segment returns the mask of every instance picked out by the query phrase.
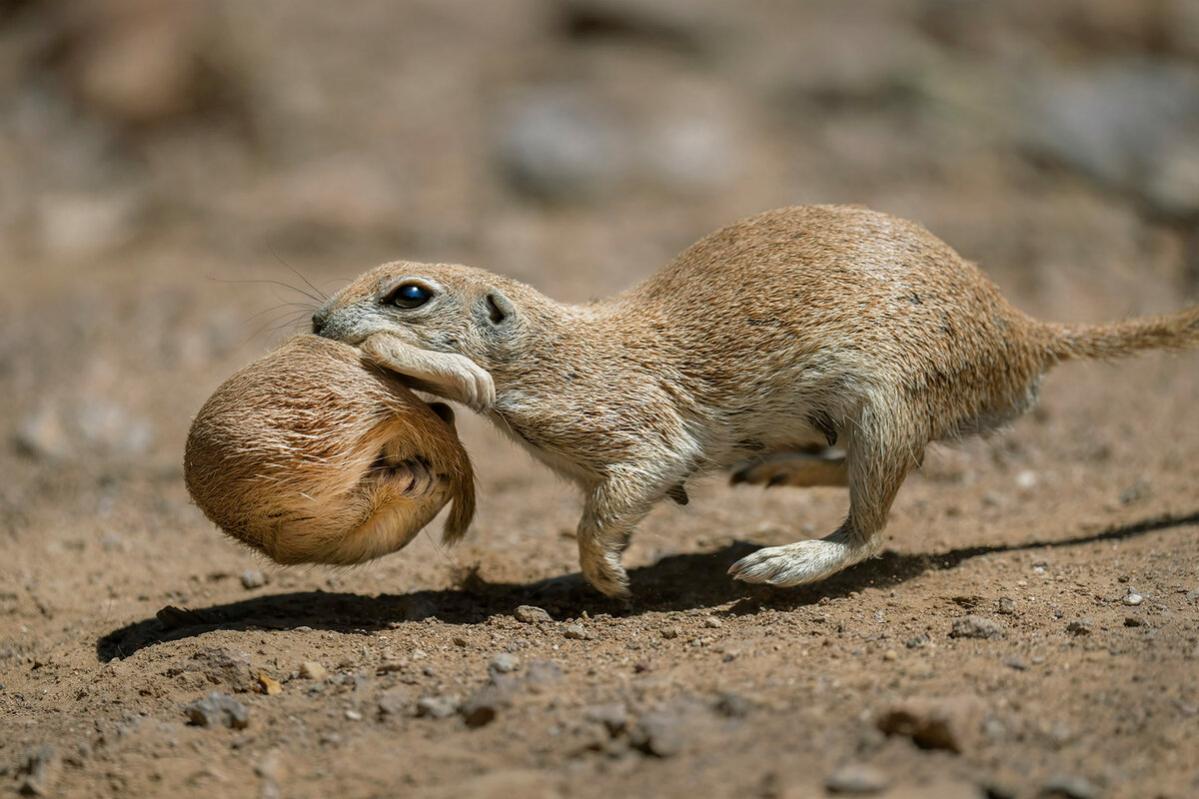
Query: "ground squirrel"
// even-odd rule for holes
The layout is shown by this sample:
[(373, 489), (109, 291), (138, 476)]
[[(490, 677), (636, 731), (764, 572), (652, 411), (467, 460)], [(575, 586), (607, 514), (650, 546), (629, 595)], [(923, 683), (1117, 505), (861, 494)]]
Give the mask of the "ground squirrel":
[[(358, 345), (379, 364), (408, 375), (427, 388), (480, 410), (552, 468), (578, 482), (586, 496), (577, 535), (583, 575), (609, 596), (628, 596), (627, 577), (619, 559), (637, 522), (664, 496), (686, 501), (685, 482), (694, 474), (759, 459), (734, 480), (801, 485), (848, 485), (850, 507), (846, 521), (828, 537), (761, 549), (734, 563), (729, 573), (741, 580), (787, 587), (819, 580), (877, 552), (889, 508), (907, 473), (918, 466), (928, 443), (993, 431), (1033, 407), (1042, 375), (1057, 362), (1077, 358), (1109, 358), (1155, 348), (1179, 348), (1199, 343), (1199, 306), (1175, 315), (1093, 326), (1041, 323), (1010, 306), (980, 270), (918, 224), (857, 207), (811, 206), (774, 210), (733, 224), (692, 245), (656, 275), (612, 298), (583, 305), (561, 304), (516, 281), (462, 265), (387, 263), (354, 280), (313, 315), (314, 333)], [(843, 458), (806, 458), (794, 453), (836, 442)]]
[(465, 533), (473, 514), (475, 499), (471, 463), (453, 431), (451, 408), (441, 403), (428, 405), (415, 396), (395, 374), (364, 361), (360, 350), (313, 335), (300, 335), (233, 375), (210, 396), (192, 423), (185, 451), (185, 480), (195, 503), (225, 532), (282, 563), (355, 564), (402, 548), (452, 499), (454, 503), (445, 527), (445, 540), (452, 542)]

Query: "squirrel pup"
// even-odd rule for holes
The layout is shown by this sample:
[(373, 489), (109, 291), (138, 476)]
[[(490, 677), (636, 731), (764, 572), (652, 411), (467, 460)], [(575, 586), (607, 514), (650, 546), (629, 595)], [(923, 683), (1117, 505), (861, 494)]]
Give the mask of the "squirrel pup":
[[(920, 465), (927, 444), (996, 430), (1033, 407), (1043, 373), (1059, 362), (1079, 358), (1112, 358), (1150, 349), (1187, 347), (1199, 343), (1199, 309), (1100, 326), (1040, 323), (1008, 304), (984, 273), (918, 224), (855, 206), (803, 206), (770, 211), (735, 223), (698, 241), (655, 275), (613, 298), (580, 305), (561, 304), (518, 282), (468, 266), (393, 262), (369, 271), (342, 290), (313, 315), (313, 332), (359, 346), (370, 358), (424, 388), (483, 412), (548, 466), (581, 485), (585, 504), (577, 535), (582, 572), (592, 585), (611, 597), (628, 597), (627, 575), (619, 560), (635, 526), (663, 496), (686, 502), (685, 482), (696, 473), (755, 462), (734, 474), (734, 482), (849, 486), (849, 513), (842, 526), (826, 538), (760, 549), (735, 563), (729, 573), (743, 581), (787, 587), (816, 581), (877, 553), (892, 500), (909, 472)], [(804, 456), (813, 446), (838, 444), (843, 458)]]
[(299, 335), (233, 375), (218, 388), (199, 411), (189, 431), (184, 460), (187, 489), (206, 516), (230, 535), (281, 563), (355, 564), (402, 548), (452, 500), (443, 538), (451, 543), (464, 535), (473, 515), (475, 501), (472, 466), (455, 433), (452, 410), (441, 402), (428, 406), (403, 385), (398, 375), (363, 360), (363, 354), (353, 347), (313, 335)]

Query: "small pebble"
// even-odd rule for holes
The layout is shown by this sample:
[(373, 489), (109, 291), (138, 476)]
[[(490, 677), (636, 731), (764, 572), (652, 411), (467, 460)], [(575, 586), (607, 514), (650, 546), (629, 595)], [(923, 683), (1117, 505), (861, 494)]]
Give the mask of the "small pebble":
[(263, 573), (257, 570), (246, 570), (241, 575), (240, 579), (241, 583), (245, 589), (250, 590), (256, 589), (262, 587), (266, 584), (266, 579)]
[(1091, 621), (1084, 619), (1070, 621), (1066, 627), (1066, 631), (1074, 635), (1079, 636), (1090, 635), (1093, 630), (1093, 625)]
[(883, 659), (887, 661), (894, 661), (898, 659), (898, 653), (893, 649), (887, 649), (883, 654)]
[(278, 681), (268, 674), (264, 672), (259, 672), (257, 676), (258, 689), (263, 693), (267, 695), (272, 696), (282, 693), (283, 689), (282, 685)]
[(320, 663), (316, 661), (306, 661), (301, 664), (299, 672), (300, 676), (307, 679), (318, 680), (323, 680), (328, 674), (327, 669)]
[(516, 619), (523, 623), (530, 623), (549, 622), (553, 620), (548, 612), (539, 607), (527, 605), (521, 605), (516, 608), (513, 614)]
[(1123, 622), (1124, 626), (1132, 628), (1143, 626), (1143, 621), (1139, 618), (1131, 616), (1126, 616)]
[(726, 691), (720, 693), (714, 706), (717, 713), (728, 718), (743, 718), (749, 715), (753, 707), (751, 701), (738, 694)]
[(538, 660), (529, 662), (525, 668), (525, 682), (528, 687), (536, 692), (561, 680), (563, 675), (561, 668), (552, 661)]
[(448, 718), (457, 712), (459, 704), (457, 697), (451, 696), (429, 696), (418, 699), (416, 706), (416, 716), (438, 719)]
[(628, 709), (623, 703), (611, 703), (607, 704), (592, 706), (584, 710), (584, 718), (588, 721), (600, 724), (605, 727), (610, 737), (615, 737), (624, 732), (628, 724)]
[(410, 703), (410, 697), (407, 689), (401, 687), (385, 690), (379, 697), (377, 701), (377, 707), (380, 714), (384, 716), (399, 716), (406, 712)]
[(1002, 638), (1005, 634), (1004, 628), (1000, 624), (984, 617), (973, 615), (968, 615), (954, 621), (949, 634), (953, 638), (964, 638), (983, 639)]
[(464, 702), (458, 709), (468, 727), (474, 728), (484, 726), (492, 722), (497, 716), (500, 710), (511, 704), (510, 690), (505, 686), (493, 684), (485, 686), (476, 692)]
[(23, 776), (17, 787), (17, 793), (24, 796), (47, 796), (54, 795), (51, 784), (55, 781), (60, 769), (60, 757), (54, 746), (44, 745), (31, 750), (25, 756), (16, 773)]
[(1097, 790), (1089, 781), (1082, 777), (1063, 775), (1051, 778), (1042, 787), (1040, 794), (1044, 799), (1094, 799), (1098, 794)]
[(708, 628), (722, 628), (722, 622), (717, 618), (710, 616), (704, 618), (704, 626)]
[(355, 710), (351, 709), (347, 709), (345, 712), (345, 719), (352, 721), (360, 721), (363, 717), (361, 713)]
[(245, 706), (231, 696), (218, 692), (212, 692), (205, 697), (186, 706), (184, 711), (191, 725), (211, 728), (223, 725), (235, 729), (243, 729), (248, 726), (249, 714)]
[(661, 629), (661, 636), (665, 639), (674, 639), (679, 637), (680, 633), (677, 627), (669, 626)]
[(977, 744), (976, 738), (985, 714), (985, 707), (978, 697), (971, 695), (934, 697), (910, 697), (894, 704), (877, 716), (876, 727), (886, 735), (907, 737), (922, 748), (944, 750), (960, 753)]
[(1016, 611), (1016, 607), (1015, 600), (1009, 597), (1000, 597), (998, 600), (998, 613), (1006, 615), (1014, 615)]
[(499, 653), (491, 661), (489, 665), (489, 671), (493, 673), (506, 674), (512, 672), (518, 668), (520, 661), (518, 657), (509, 653)]
[(581, 640), (589, 640), (594, 638), (594, 634), (582, 625), (577, 624), (569, 624), (564, 627), (563, 632), (564, 636), (568, 639)]
[(1134, 607), (1142, 604), (1144, 600), (1143, 596), (1131, 590), (1123, 599), (1123, 604)]
[(885, 775), (877, 769), (871, 766), (863, 764), (849, 764), (842, 767), (829, 776), (825, 781), (825, 787), (830, 793), (846, 795), (870, 795), (879, 793), (887, 789), (889, 782)]
[(678, 754), (683, 749), (685, 742), (685, 733), (683, 721), (675, 714), (664, 711), (648, 713), (642, 716), (631, 730), (629, 737), (631, 745), (645, 753), (664, 758)]

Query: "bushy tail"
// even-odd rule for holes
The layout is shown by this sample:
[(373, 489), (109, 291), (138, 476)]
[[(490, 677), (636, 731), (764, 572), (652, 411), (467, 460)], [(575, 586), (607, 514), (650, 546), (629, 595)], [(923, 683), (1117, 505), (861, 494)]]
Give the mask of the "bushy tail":
[(1108, 359), (1132, 355), (1143, 350), (1160, 349), (1183, 349), (1199, 345), (1199, 305), (1176, 314), (1134, 319), (1116, 323), (1097, 325), (1051, 325), (1052, 338), (1048, 348), (1051, 356), (1060, 361), (1076, 359)]

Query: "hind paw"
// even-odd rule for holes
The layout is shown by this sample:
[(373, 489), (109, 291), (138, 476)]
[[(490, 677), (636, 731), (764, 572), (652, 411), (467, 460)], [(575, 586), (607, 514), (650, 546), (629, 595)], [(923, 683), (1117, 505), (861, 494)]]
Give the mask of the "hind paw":
[(764, 584), (780, 587), (790, 587), (819, 581), (837, 572), (860, 559), (850, 548), (843, 544), (824, 540), (812, 540), (774, 547), (766, 547), (744, 557), (732, 565), (728, 572), (733, 578), (744, 582)]

